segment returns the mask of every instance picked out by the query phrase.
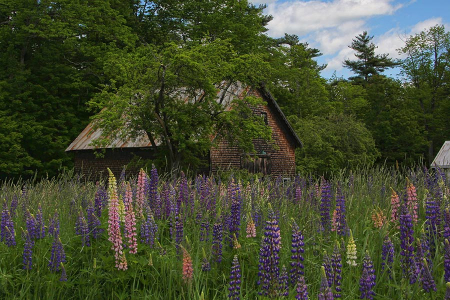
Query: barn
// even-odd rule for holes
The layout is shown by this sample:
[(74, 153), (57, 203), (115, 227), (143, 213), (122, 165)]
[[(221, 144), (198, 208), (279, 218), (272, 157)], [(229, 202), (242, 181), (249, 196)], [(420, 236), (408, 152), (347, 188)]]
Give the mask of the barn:
[(437, 169), (438, 167), (442, 173), (443, 171), (446, 176), (448, 182), (450, 182), (450, 141), (445, 141), (443, 145), (431, 164), (431, 167)]
[[(211, 148), (206, 159), (208, 163), (208, 170), (202, 170), (213, 174), (220, 170), (239, 169), (246, 169), (252, 173), (261, 173), (265, 175), (278, 176), (278, 175), (291, 177), (295, 175), (295, 149), (302, 146), (301, 141), (291, 126), (275, 100), (270, 93), (264, 86), (254, 87), (244, 85), (239, 82), (225, 88), (219, 87), (217, 97), (224, 105), (229, 106), (232, 101), (236, 97), (256, 96), (262, 98), (266, 104), (252, 109), (254, 114), (261, 116), (266, 124), (271, 127), (274, 145), (270, 145), (257, 139), (253, 141), (256, 152), (250, 154), (242, 152), (238, 146), (232, 146), (224, 139), (220, 139), (216, 147)], [(140, 159), (150, 160), (154, 157), (151, 143), (145, 134), (134, 140), (113, 140), (102, 150), (103, 156), (98, 158), (93, 151), (100, 150), (92, 145), (93, 140), (101, 136), (101, 129), (95, 129), (91, 122), (67, 148), (66, 152), (72, 153), (74, 157), (74, 167), (76, 172), (88, 176), (95, 174), (106, 174), (106, 168), (110, 168), (115, 174), (119, 174), (125, 165), (128, 173), (137, 173), (140, 166), (134, 163)]]

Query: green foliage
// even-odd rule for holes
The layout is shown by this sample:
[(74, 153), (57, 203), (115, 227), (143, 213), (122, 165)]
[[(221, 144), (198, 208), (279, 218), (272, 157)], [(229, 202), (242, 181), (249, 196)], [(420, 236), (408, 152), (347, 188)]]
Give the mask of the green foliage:
[(361, 122), (355, 120), (350, 116), (341, 114), (324, 117), (317, 116), (306, 119), (300, 119), (293, 116), (289, 118), (296, 131), (302, 133), (302, 141), (305, 146), (297, 150), (296, 154), (297, 166), (297, 170), (302, 174), (314, 173), (319, 174), (328, 174), (345, 168), (353, 170), (363, 166), (372, 166), (379, 155), (379, 153), (375, 146), (375, 143), (370, 133)]
[(356, 82), (367, 82), (374, 76), (379, 75), (389, 68), (395, 67), (399, 64), (387, 56), (389, 54), (382, 54), (376, 55), (375, 52), (376, 46), (371, 41), (374, 37), (368, 35), (367, 31), (364, 31), (363, 33), (357, 36), (349, 47), (355, 51), (356, 60), (344, 60), (344, 66), (354, 72), (358, 76), (351, 78)]

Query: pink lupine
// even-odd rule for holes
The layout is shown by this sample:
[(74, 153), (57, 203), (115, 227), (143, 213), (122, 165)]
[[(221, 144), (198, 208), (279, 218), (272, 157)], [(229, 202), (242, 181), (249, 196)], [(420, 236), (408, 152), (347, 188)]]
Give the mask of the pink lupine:
[(391, 196), (391, 222), (395, 222), (398, 221), (399, 217), (400, 200), (399, 197), (395, 191), (391, 188), (392, 191)]
[(183, 250), (183, 254), (182, 273), (182, 277), (183, 281), (187, 284), (191, 284), (191, 283), (193, 279), (193, 265), (191, 257), (187, 251), (186, 249), (182, 248)]
[(133, 210), (132, 195), (132, 191), (130, 183), (128, 181), (126, 188), (124, 203), (125, 207), (125, 237), (128, 239), (129, 253), (136, 254), (137, 252), (137, 237), (136, 239), (137, 234), (135, 214)]
[(408, 180), (406, 193), (407, 191), (407, 207), (411, 214), (412, 220), (414, 224), (417, 223), (418, 219), (418, 201), (417, 196), (416, 189), (412, 183)]
[(331, 230), (332, 232), (337, 231), (338, 227), (337, 218), (337, 214), (338, 212), (336, 208), (333, 212), (331, 223)]
[(116, 267), (120, 270), (127, 270), (127, 265), (126, 258), (123, 252), (122, 239), (120, 228), (119, 209), (119, 200), (117, 192), (117, 184), (114, 175), (108, 167), (109, 174), (109, 178), (108, 193), (109, 197), (108, 216), (108, 233), (109, 237), (108, 240), (113, 243), (111, 249), (115, 251), (115, 257)]
[(143, 169), (141, 169), (138, 176), (137, 196), (136, 201), (136, 209), (138, 217), (141, 218), (143, 217), (144, 202), (145, 196), (145, 183), (147, 175)]
[(252, 218), (250, 217), (249, 216), (249, 221), (247, 223), (246, 231), (247, 235), (246, 236), (247, 238), (251, 238), (256, 237), (256, 229), (255, 224)]

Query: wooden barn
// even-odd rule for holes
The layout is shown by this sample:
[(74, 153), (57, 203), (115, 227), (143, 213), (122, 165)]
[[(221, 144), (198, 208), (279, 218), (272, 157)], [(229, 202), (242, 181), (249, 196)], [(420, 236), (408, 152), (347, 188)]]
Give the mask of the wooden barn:
[[(295, 175), (295, 149), (303, 145), (273, 97), (264, 87), (254, 88), (237, 83), (230, 87), (220, 88), (217, 97), (225, 105), (229, 105), (237, 97), (243, 98), (247, 96), (254, 96), (262, 98), (267, 104), (253, 109), (254, 113), (262, 117), (267, 125), (271, 127), (274, 146), (258, 140), (253, 140), (256, 152), (250, 155), (246, 155), (236, 146), (231, 146), (222, 138), (215, 148), (210, 149), (207, 159), (209, 163), (209, 172), (214, 173), (220, 170), (237, 169), (246, 169), (252, 173), (261, 173), (266, 175), (291, 177)], [(152, 160), (153, 152), (150, 141), (145, 134), (135, 140), (114, 140), (104, 149), (102, 158), (96, 157), (94, 153), (95, 149), (91, 142), (101, 135), (101, 129), (94, 130), (91, 122), (68, 147), (66, 151), (74, 154), (74, 161), (75, 171), (88, 176), (92, 174), (106, 174), (106, 168), (110, 168), (115, 174), (119, 174), (123, 167), (127, 166), (127, 173), (137, 173), (139, 167), (129, 163), (139, 158)]]
[(450, 141), (445, 141), (443, 145), (440, 150), (431, 164), (431, 167), (436, 169), (437, 168), (446, 175), (447, 181), (448, 182), (450, 182)]

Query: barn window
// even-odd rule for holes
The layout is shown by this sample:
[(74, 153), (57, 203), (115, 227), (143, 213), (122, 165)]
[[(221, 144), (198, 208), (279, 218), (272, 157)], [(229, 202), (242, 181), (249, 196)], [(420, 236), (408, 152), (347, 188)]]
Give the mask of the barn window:
[(262, 112), (261, 111), (260, 116), (263, 120), (265, 125), (268, 125), (268, 121), (267, 114), (266, 112)]
[(271, 159), (270, 155), (266, 154), (258, 154), (260, 155), (252, 154), (245, 154), (241, 156), (241, 169), (245, 169), (249, 171), (251, 173), (262, 173), (263, 175), (267, 175), (271, 174)]

